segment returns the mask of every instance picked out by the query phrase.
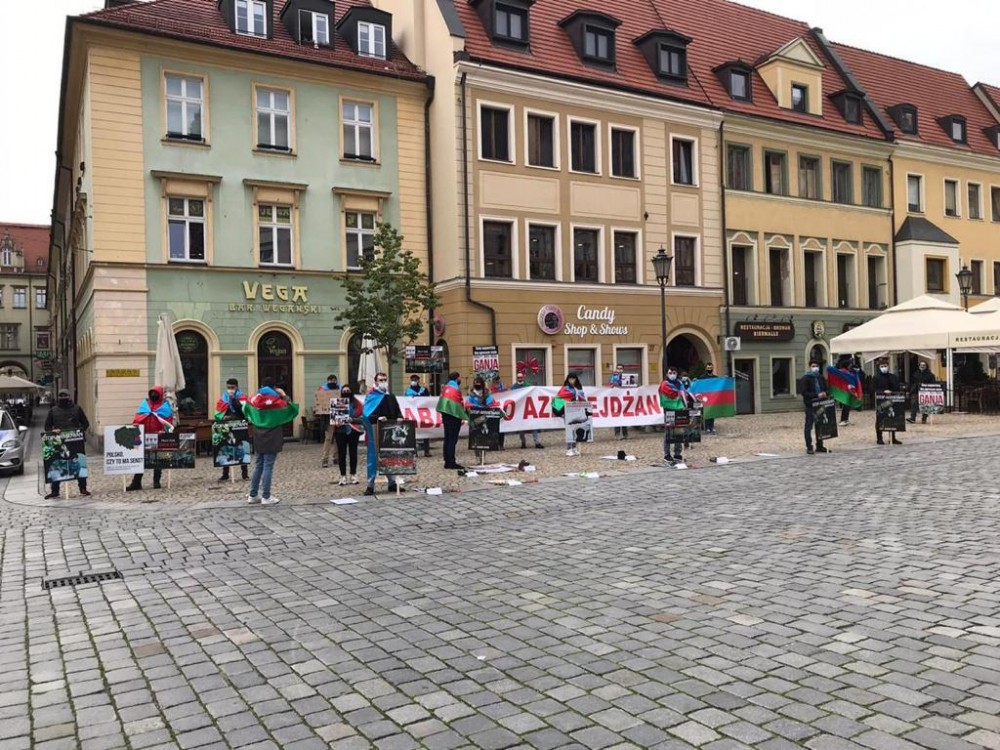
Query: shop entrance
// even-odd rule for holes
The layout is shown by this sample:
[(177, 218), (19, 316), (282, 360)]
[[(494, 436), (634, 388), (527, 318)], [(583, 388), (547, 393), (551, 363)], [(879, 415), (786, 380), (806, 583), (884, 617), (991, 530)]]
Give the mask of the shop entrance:
[(755, 414), (755, 387), (756, 383), (755, 366), (755, 359), (740, 359), (736, 358), (733, 362), (735, 382), (737, 415)]
[(680, 373), (693, 373), (695, 369), (703, 360), (697, 344), (691, 337), (683, 334), (675, 337), (669, 341), (667, 348), (667, 364), (678, 369)]
[[(273, 380), (275, 386), (284, 390), (290, 399), (294, 399), (292, 376), (293, 368), (293, 354), (291, 341), (287, 335), (279, 331), (269, 331), (260, 338), (257, 348), (257, 371), (258, 387), (262, 386), (265, 380), (269, 378)], [(291, 436), (293, 431), (294, 423), (289, 423), (284, 426), (283, 432), (286, 437)]]

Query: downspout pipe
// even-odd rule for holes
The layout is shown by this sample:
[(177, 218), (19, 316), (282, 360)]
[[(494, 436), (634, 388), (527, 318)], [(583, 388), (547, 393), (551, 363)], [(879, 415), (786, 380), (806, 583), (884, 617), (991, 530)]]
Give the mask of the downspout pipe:
[(896, 224), (895, 189), (895, 166), (893, 156), (891, 153), (888, 158), (889, 164), (889, 183), (890, 187), (889, 191), (890, 209), (890, 230), (892, 235), (891, 244), (892, 280), (892, 302), (890, 306), (896, 306), (898, 303), (898, 282), (897, 259)]
[[(719, 124), (719, 135), (718, 142), (722, 151), (719, 158), (721, 206), (722, 242), (724, 307), (724, 323), (725, 331), (722, 339), (732, 335), (731, 320), (731, 306), (728, 232), (726, 208), (727, 204), (726, 179), (726, 167), (724, 125), (724, 120)], [(727, 377), (733, 377), (733, 356), (731, 351), (725, 351), (726, 363), (726, 373)]]
[[(429, 283), (433, 286), (435, 281), (434, 268), (434, 245), (433, 204), (432, 155), (430, 114), (435, 95), (435, 76), (427, 76), (427, 94), (424, 107), (424, 135), (425, 141), (424, 148), (425, 170), (425, 200), (427, 243), (427, 270)], [(428, 312), (428, 345), (434, 345), (434, 317), (435, 311), (432, 307)]]
[(465, 245), (465, 279), (466, 301), (473, 306), (488, 312), (490, 316), (491, 332), (491, 342), (493, 346), (498, 346), (496, 314), (495, 309), (489, 305), (473, 299), (471, 281), (471, 243), (470, 220), (469, 169), (468, 148), (469, 150), (468, 129), (467, 96), (467, 73), (463, 71), (460, 78), (460, 86), (462, 114), (462, 132), (463, 198)]

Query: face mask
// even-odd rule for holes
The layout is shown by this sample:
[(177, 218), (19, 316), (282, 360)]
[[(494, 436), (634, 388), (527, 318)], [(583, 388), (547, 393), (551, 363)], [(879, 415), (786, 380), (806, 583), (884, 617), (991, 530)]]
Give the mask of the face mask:
[(352, 397), (352, 393), (342, 391), (342, 397), (350, 399)]
[(419, 387), (419, 381), (414, 380), (412, 381), (411, 382), (411, 387), (415, 388)]
[(68, 406), (72, 403), (70, 398), (66, 397), (61, 397), (56, 400), (60, 406)]
[(667, 379), (670, 381), (676, 381), (678, 375), (671, 373), (667, 375)]
[(810, 368), (813, 373), (818, 373), (820, 372), (820, 368), (817, 366), (814, 366)]
[(376, 387), (379, 391), (386, 392), (388, 387), (388, 383), (383, 381), (381, 382), (376, 383)]
[(886, 374), (884, 373), (888, 373), (889, 368), (886, 366), (882, 366), (879, 368), (881, 373)]
[(236, 389), (234, 388), (228, 388), (227, 391), (229, 395), (233, 395), (236, 393)]
[(920, 371), (924, 371), (927, 369), (926, 366), (921, 365), (920, 367), (919, 365), (919, 369)]

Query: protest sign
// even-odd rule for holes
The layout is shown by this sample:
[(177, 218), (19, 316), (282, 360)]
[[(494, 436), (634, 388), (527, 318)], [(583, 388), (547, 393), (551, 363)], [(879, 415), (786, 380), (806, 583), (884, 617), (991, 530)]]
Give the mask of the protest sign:
[(106, 426), (104, 432), (104, 475), (130, 475), (144, 472), (144, 427), (140, 425), (122, 425), (120, 426)]
[(144, 469), (158, 469), (162, 470), (181, 469), (195, 469), (195, 433), (172, 433), (153, 433), (144, 435), (145, 454)]
[(251, 446), (249, 434), (249, 423), (245, 420), (231, 420), (213, 423), (212, 430), (213, 461), (215, 466), (231, 466), (251, 463)]
[(413, 475), (417, 474), (416, 457), (416, 424), (411, 420), (388, 420), (384, 422), (376, 422), (377, 430), (377, 460), (376, 465), (378, 475)]
[(87, 477), (88, 473), (83, 432), (79, 430), (64, 430), (43, 433), (42, 442), (42, 454), (45, 479), (49, 482), (60, 482), (68, 480)]
[(897, 392), (889, 394), (876, 394), (876, 431), (904, 432), (906, 428), (905, 415), (906, 398), (905, 394)]
[(471, 407), (467, 409), (469, 415), (468, 426), (468, 445), (470, 451), (495, 451), (501, 449), (501, 425), (504, 414), (502, 409), (494, 407)]

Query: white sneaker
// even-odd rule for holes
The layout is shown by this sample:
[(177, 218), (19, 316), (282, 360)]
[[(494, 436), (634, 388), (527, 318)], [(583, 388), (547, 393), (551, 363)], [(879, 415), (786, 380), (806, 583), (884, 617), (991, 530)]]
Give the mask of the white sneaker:
[(576, 455), (573, 449), (567, 449), (566, 453), (565, 455), (569, 457)]
[(280, 499), (277, 497), (272, 495), (271, 497), (262, 499), (261, 502), (264, 505), (274, 505), (280, 503)]
[(260, 504), (261, 502), (260, 498), (252, 495), (248, 495), (247, 502), (252, 505), (253, 504)]
[(346, 486), (348, 482), (346, 476), (341, 476), (338, 484), (341, 486)]
[(841, 421), (840, 423), (839, 421), (839, 426), (848, 426), (850, 422), (846, 421)]

